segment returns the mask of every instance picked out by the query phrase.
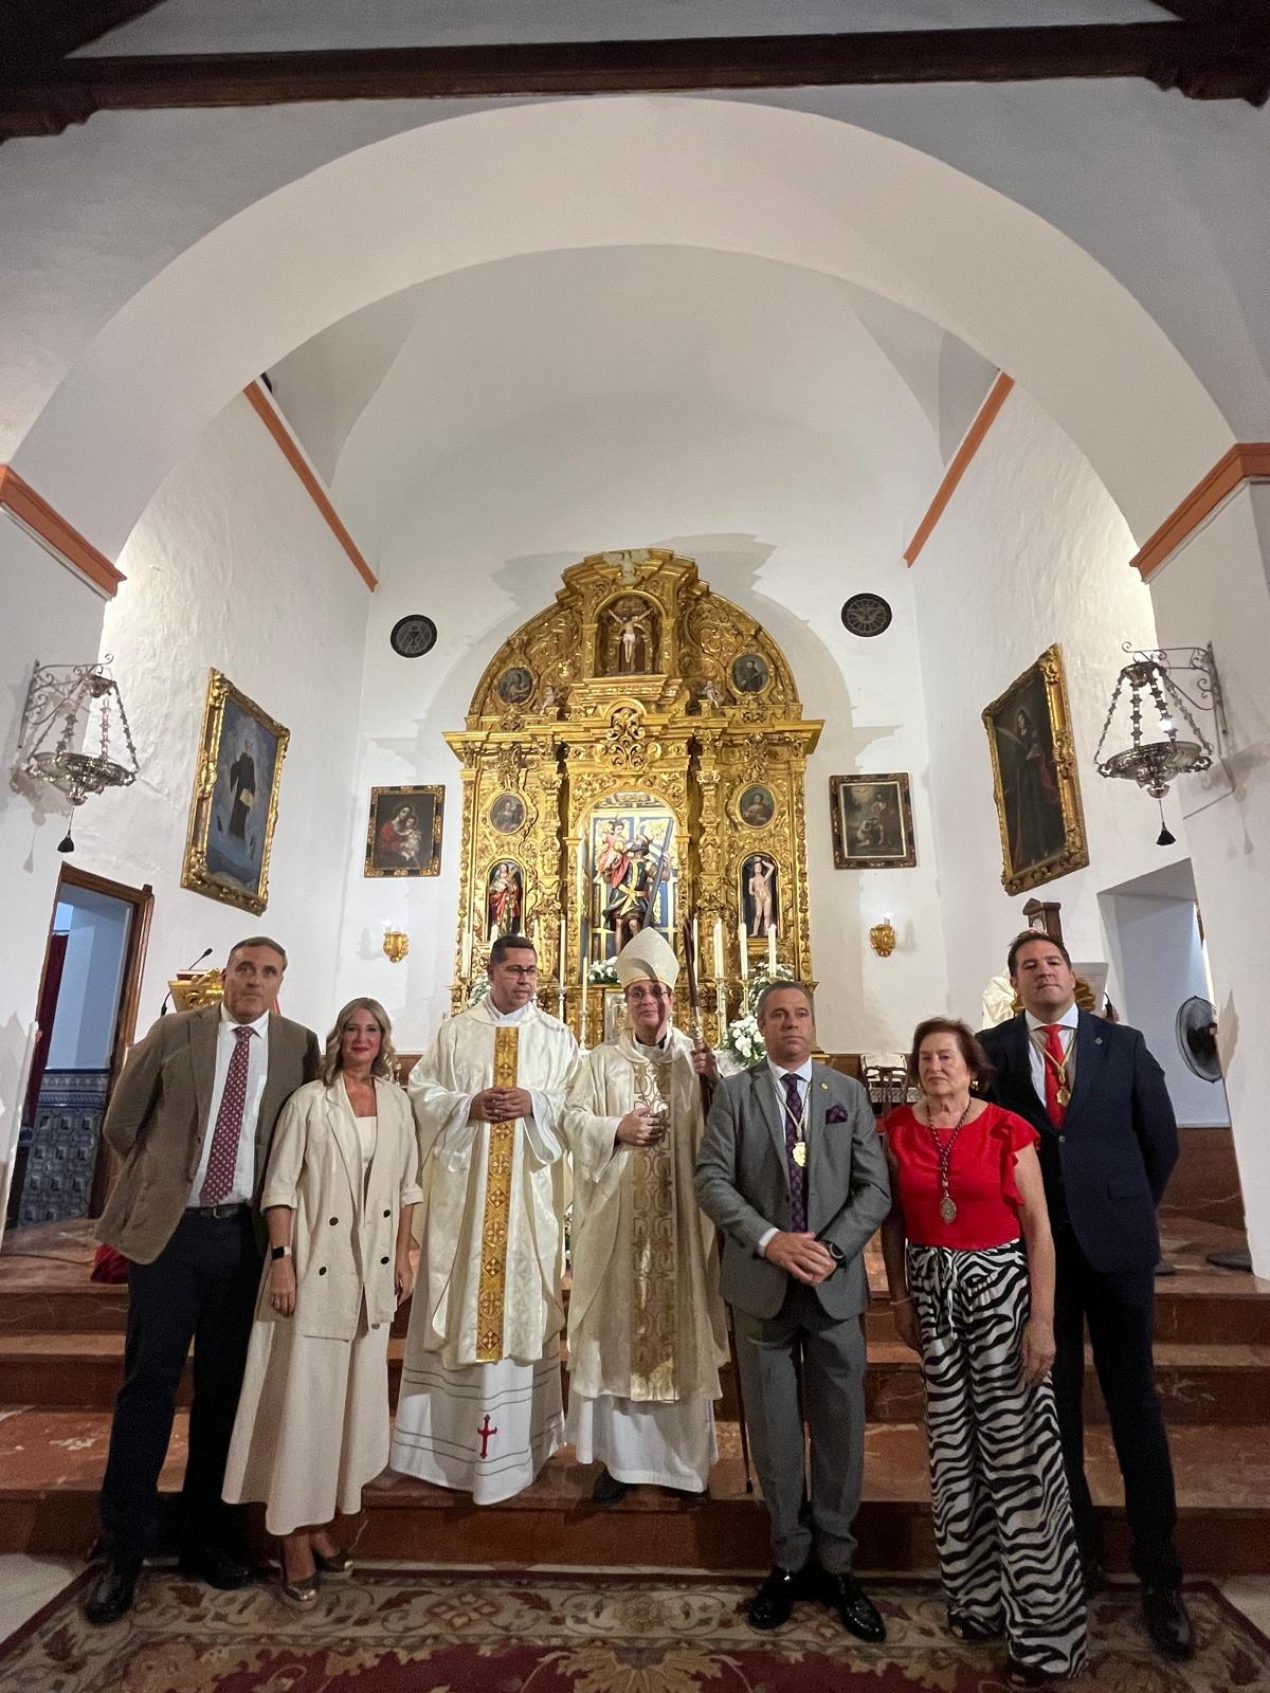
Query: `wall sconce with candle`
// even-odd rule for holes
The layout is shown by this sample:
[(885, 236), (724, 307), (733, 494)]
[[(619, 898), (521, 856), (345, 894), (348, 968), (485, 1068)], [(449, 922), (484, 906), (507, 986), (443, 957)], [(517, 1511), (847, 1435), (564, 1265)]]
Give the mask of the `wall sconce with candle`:
[(879, 957), (885, 958), (890, 956), (895, 949), (897, 938), (889, 914), (880, 922), (873, 925), (869, 931), (870, 946)]
[(390, 926), (385, 926), (382, 945), (384, 953), (392, 963), (397, 964), (408, 954), (410, 942), (408, 934), (403, 930), (396, 929)]

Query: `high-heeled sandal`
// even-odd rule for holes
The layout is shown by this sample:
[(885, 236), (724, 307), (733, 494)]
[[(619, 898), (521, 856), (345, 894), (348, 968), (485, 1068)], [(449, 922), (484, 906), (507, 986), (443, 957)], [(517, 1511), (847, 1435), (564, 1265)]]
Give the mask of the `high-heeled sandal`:
[(316, 1569), (311, 1575), (294, 1580), (287, 1578), (284, 1564), (281, 1574), (279, 1593), (287, 1602), (301, 1608), (310, 1608), (317, 1602), (319, 1590), (319, 1577)]
[(312, 1551), (317, 1569), (323, 1576), (335, 1579), (342, 1579), (351, 1576), (355, 1566), (352, 1558), (347, 1550), (341, 1549), (332, 1556), (327, 1556), (314, 1547)]

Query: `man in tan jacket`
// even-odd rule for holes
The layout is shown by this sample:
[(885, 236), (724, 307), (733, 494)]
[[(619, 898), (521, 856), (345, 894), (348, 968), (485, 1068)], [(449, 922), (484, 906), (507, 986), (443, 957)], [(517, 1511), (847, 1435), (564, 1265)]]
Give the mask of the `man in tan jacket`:
[(90, 1623), (112, 1623), (130, 1609), (141, 1564), (156, 1535), (159, 1479), (172, 1431), (176, 1394), (191, 1342), (195, 1342), (194, 1391), (181, 1511), (181, 1568), (222, 1589), (243, 1586), (251, 1574), (230, 1550), (232, 1519), (220, 1499), (225, 1463), (242, 1378), (261, 1263), (258, 1203), (276, 1118), (288, 1096), (318, 1073), (319, 1047), (313, 1032), (276, 1014), (274, 1006), (288, 961), (279, 943), (258, 935), (235, 944), (226, 962), (222, 1004), (159, 1019), (133, 1050), (108, 1107), (103, 1133), (123, 1166), (97, 1234), (131, 1261), (124, 1383), (116, 1405), (100, 1506), (107, 1561), (86, 1606)]

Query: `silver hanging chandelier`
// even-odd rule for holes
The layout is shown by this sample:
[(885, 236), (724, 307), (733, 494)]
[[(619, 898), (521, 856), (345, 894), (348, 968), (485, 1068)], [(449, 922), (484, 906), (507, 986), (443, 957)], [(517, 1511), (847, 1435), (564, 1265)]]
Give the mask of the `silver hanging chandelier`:
[[(135, 749), (118, 686), (109, 672), (110, 654), (101, 663), (73, 666), (35, 666), (24, 707), (18, 757), (9, 785), (20, 791), (23, 778), (51, 786), (70, 800), (71, 822), (58, 850), (65, 853), (75, 850), (71, 830), (75, 810), (87, 797), (132, 784), (138, 769)], [(111, 738), (116, 725), (124, 743), (125, 759), (112, 755)]]
[[(1162, 801), (1175, 777), (1209, 770), (1216, 752), (1196, 721), (1192, 709), (1212, 712), (1219, 729), (1223, 726), (1221, 694), (1211, 646), (1140, 651), (1125, 643), (1123, 650), (1133, 656), (1117, 678), (1093, 762), (1102, 776), (1132, 780), (1161, 803), (1161, 845), (1172, 844), (1174, 839), (1163, 820)], [(1103, 752), (1127, 689), (1128, 746), (1103, 758)], [(1175, 678), (1177, 672), (1191, 676), (1196, 698), (1189, 696)], [(1117, 739), (1125, 738), (1123, 709)], [(1179, 732), (1179, 720), (1190, 733), (1185, 739)], [(1149, 719), (1144, 733), (1144, 708)]]

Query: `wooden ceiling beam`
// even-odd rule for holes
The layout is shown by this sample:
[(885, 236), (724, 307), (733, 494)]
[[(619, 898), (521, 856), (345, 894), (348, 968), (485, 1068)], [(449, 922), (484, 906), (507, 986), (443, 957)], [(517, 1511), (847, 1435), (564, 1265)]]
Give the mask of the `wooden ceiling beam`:
[(98, 111), (225, 107), (361, 99), (418, 99), (750, 89), (787, 87), (1135, 78), (1200, 99), (1244, 99), (1260, 106), (1270, 95), (1270, 33), (1179, 20), (1145, 24), (1056, 26), (614, 42), (608, 41), (205, 55), (77, 58), (37, 73), (0, 80), (0, 136), (51, 134)]

